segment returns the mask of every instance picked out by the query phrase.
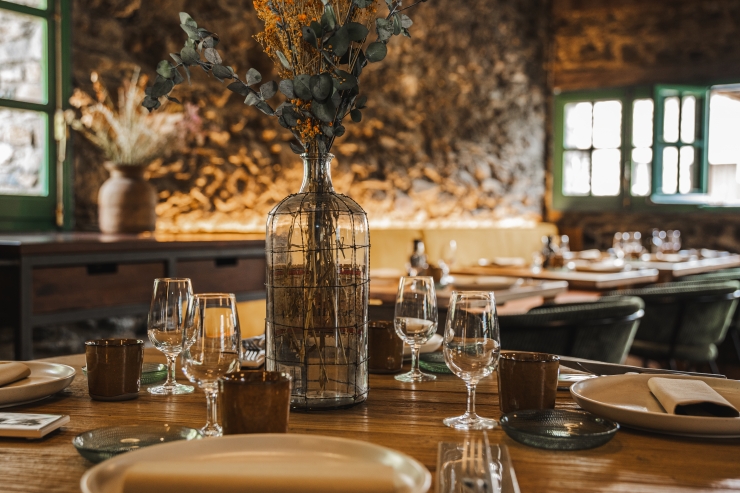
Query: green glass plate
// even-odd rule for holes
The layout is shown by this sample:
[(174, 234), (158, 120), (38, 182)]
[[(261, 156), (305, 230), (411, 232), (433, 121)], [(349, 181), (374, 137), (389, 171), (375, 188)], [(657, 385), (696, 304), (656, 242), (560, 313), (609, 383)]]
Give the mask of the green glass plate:
[(419, 365), (422, 369), (435, 373), (448, 374), (452, 374), (451, 370), (447, 366), (444, 360), (444, 356), (442, 352), (436, 351), (438, 352), (425, 353), (420, 356)]
[[(166, 379), (167, 373), (167, 366), (164, 364), (148, 363), (144, 363), (142, 367), (142, 371), (141, 384), (144, 385), (155, 383)], [(86, 377), (87, 375), (86, 366), (81, 369)]]
[(144, 425), (131, 425), (100, 428), (85, 432), (75, 437), (72, 442), (79, 454), (92, 462), (98, 463), (120, 454), (152, 445), (179, 440), (192, 440), (201, 439), (202, 435), (198, 430), (186, 427), (163, 424), (148, 424)]
[(501, 418), (500, 423), (506, 434), (516, 441), (533, 447), (556, 450), (577, 450), (593, 448), (604, 444), (611, 440), (619, 428), (617, 423), (584, 411), (553, 409), (544, 410), (529, 410), (517, 411), (506, 414)]

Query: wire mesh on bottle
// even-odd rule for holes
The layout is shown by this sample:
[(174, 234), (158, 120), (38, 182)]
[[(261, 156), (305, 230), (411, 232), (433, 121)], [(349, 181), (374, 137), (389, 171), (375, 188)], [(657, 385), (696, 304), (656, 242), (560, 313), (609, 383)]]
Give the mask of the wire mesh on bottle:
[(369, 238), (366, 212), (350, 198), (330, 191), (317, 191), (291, 195), (278, 204), (269, 215), (267, 225), (267, 286), (266, 365), (268, 370), (287, 372), (293, 376), (292, 407), (298, 409), (324, 409), (348, 407), (365, 401), (368, 390), (367, 349)]

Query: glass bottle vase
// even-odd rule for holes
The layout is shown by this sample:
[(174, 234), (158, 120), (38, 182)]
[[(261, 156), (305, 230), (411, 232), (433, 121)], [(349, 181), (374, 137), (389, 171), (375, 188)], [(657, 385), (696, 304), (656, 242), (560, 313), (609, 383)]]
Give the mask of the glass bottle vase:
[(334, 191), (331, 180), (330, 169), (333, 154), (302, 155), (304, 163), (304, 179), (299, 193), (288, 196), (269, 213), (266, 231), (267, 276), (266, 355), (266, 370), (288, 372), (293, 378), (291, 408), (304, 410), (345, 408), (366, 401), (368, 390), (367, 325), (368, 319), (369, 239), (367, 215), (355, 201)]

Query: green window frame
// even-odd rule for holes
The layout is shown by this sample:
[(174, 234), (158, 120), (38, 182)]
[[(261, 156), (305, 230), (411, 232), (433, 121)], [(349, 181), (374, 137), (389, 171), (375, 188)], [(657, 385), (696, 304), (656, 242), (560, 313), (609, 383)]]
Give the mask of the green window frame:
[[(652, 189), (651, 200), (657, 204), (705, 204), (708, 187), (709, 175), (708, 152), (709, 98), (710, 86), (664, 85), (657, 85), (654, 90), (655, 112), (655, 141), (654, 164), (652, 172)], [(663, 182), (665, 174), (664, 165), (664, 151), (668, 148), (675, 148), (681, 150), (685, 148), (692, 148), (694, 152), (694, 166), (692, 181), (695, 185), (689, 192), (681, 193), (679, 184), (674, 193), (666, 193), (663, 189)], [(666, 142), (664, 133), (665, 113), (665, 105), (668, 98), (678, 99), (678, 120), (679, 124), (678, 135), (676, 141)], [(685, 140), (681, 126), (683, 106), (680, 102), (687, 96), (693, 96), (696, 102), (695, 123), (694, 134), (692, 139)], [(680, 174), (680, 164), (676, 171)], [(677, 184), (681, 178), (677, 178)]]
[[(618, 210), (623, 207), (625, 174), (625, 167), (627, 140), (631, 126), (627, 124), (626, 111), (628, 107), (629, 91), (623, 88), (581, 91), (556, 94), (554, 99), (553, 120), (553, 204), (554, 210), (585, 211)], [(565, 144), (565, 108), (569, 103), (588, 102), (593, 103), (612, 100), (620, 101), (622, 108), (622, 118), (620, 134), (620, 173), (619, 177), (620, 187), (619, 194), (615, 196), (572, 195), (566, 195), (563, 190), (564, 182), (564, 154), (569, 151)], [(583, 149), (584, 152), (593, 152), (593, 146), (589, 149)]]
[[(0, 10), (34, 17), (43, 20), (45, 26), (42, 57), (42, 90), (45, 96), (44, 102), (31, 102), (0, 98), (0, 109), (25, 110), (43, 114), (46, 134), (44, 161), (41, 172), (42, 186), (42, 195), (0, 195), (0, 231), (38, 231), (71, 228), (72, 195), (71, 190), (71, 167), (65, 163), (71, 163), (71, 149), (66, 144), (66, 129), (59, 119), (61, 111), (69, 107), (68, 101), (71, 94), (71, 0), (47, 0), (45, 8), (35, 8), (4, 0), (0, 0)], [(58, 159), (58, 149), (64, 149), (65, 155)], [(55, 137), (59, 137), (62, 142), (61, 147)]]
[[(709, 210), (726, 211), (734, 207), (709, 205), (707, 195), (709, 176), (708, 152), (709, 96), (712, 88), (722, 83), (708, 85), (672, 85), (668, 84), (628, 87), (599, 90), (587, 90), (555, 93), (553, 103), (553, 136), (552, 151), (553, 173), (552, 208), (558, 211), (616, 211), (620, 210), (666, 212)], [(618, 195), (608, 197), (567, 195), (563, 192), (564, 176), (564, 153), (568, 150), (565, 146), (565, 107), (568, 103), (581, 102), (596, 102), (605, 100), (619, 100), (622, 104), (620, 189)], [(644, 196), (633, 195), (631, 175), (635, 164), (632, 157), (633, 145), (633, 108), (636, 100), (651, 99), (653, 104), (652, 162), (650, 166), (650, 192)], [(678, 184), (674, 193), (665, 193), (663, 189), (664, 150), (669, 147), (690, 147), (694, 149), (693, 187), (688, 193), (681, 193)], [(680, 102), (684, 96), (696, 97), (694, 140), (685, 141), (679, 126), (679, 137), (674, 141), (666, 142), (664, 133), (665, 105), (666, 98), (677, 98)], [(679, 123), (683, 106), (679, 103)]]

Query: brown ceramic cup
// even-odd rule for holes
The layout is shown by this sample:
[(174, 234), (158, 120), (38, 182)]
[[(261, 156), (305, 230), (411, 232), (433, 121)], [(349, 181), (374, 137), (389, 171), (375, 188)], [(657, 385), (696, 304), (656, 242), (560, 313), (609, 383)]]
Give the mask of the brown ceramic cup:
[(255, 433), (287, 433), (289, 417), (292, 377), (287, 373), (272, 371), (236, 371), (225, 375), (219, 379), (219, 406), (221, 410), (221, 421), (224, 435)]
[(89, 395), (95, 400), (110, 401), (118, 401), (134, 399), (138, 396), (142, 372), (144, 345), (143, 340), (133, 339), (102, 339), (86, 341), (86, 365)]
[(552, 354), (514, 351), (501, 351), (498, 367), (498, 386), (501, 412), (507, 413), (519, 410), (538, 409), (553, 409), (555, 405), (559, 367), (559, 357)]
[(397, 334), (392, 321), (371, 321), (368, 325), (368, 368), (370, 373), (377, 374), (388, 374), (397, 373), (401, 371), (403, 364), (403, 348), (404, 342)]

